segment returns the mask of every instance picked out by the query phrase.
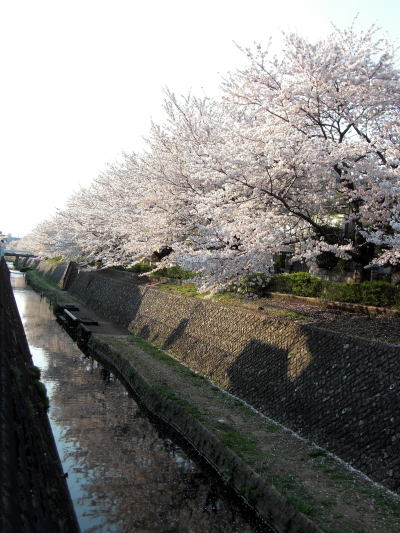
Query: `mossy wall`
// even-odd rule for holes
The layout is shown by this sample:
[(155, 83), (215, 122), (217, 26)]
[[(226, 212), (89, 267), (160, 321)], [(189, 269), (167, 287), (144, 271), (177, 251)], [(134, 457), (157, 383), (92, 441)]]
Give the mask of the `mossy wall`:
[(50, 281), (59, 285), (68, 266), (67, 264), (56, 264), (49, 262), (45, 261), (41, 261), (37, 266), (37, 270), (43, 275)]

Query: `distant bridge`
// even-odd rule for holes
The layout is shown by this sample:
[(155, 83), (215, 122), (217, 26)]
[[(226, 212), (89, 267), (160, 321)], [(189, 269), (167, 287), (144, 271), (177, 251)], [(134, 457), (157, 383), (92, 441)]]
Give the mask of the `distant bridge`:
[(0, 248), (0, 257), (4, 256), (11, 257), (15, 257), (16, 262), (20, 257), (22, 257), (26, 258), (35, 257), (35, 255), (32, 251), (24, 250), (11, 250)]

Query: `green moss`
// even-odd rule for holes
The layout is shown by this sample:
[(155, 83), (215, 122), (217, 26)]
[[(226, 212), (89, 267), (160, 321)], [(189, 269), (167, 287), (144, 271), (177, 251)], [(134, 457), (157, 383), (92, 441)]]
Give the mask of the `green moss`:
[(31, 379), (31, 383), (39, 399), (40, 404), (42, 408), (46, 413), (49, 408), (49, 400), (47, 395), (47, 391), (45, 385), (40, 381), (41, 373), (40, 369), (33, 365), (27, 367), (27, 372)]
[(358, 492), (368, 497), (368, 499), (372, 498), (382, 514), (393, 514), (400, 519), (400, 503), (399, 501), (384, 495), (373, 488), (366, 487), (362, 487)]
[(263, 455), (258, 446), (257, 441), (249, 436), (242, 433), (225, 423), (218, 422), (214, 422), (214, 429), (216, 429), (218, 436), (223, 443), (224, 444), (231, 449), (241, 457), (259, 457)]
[(131, 334), (128, 338), (128, 343), (136, 345), (151, 355), (156, 359), (164, 363), (169, 366), (175, 367), (178, 372), (185, 375), (189, 377), (195, 385), (200, 386), (202, 382), (208, 382), (206, 377), (193, 371), (178, 361), (165, 351), (149, 343), (140, 337)]
[(284, 476), (276, 474), (270, 474), (267, 479), (276, 487), (279, 492), (281, 492), (294, 507), (305, 515), (312, 517), (318, 516), (321, 512), (318, 505), (313, 496), (304, 485), (302, 481), (294, 475), (290, 475)]
[(139, 346), (143, 350), (150, 354), (155, 358), (165, 363), (170, 366), (177, 366), (181, 364), (178, 361), (170, 356), (165, 352), (161, 349), (151, 344), (145, 340), (138, 336), (134, 335), (129, 335), (127, 338), (128, 343), (133, 344)]
[(243, 299), (244, 298), (240, 295), (230, 292), (220, 292), (222, 293), (217, 293), (212, 296), (212, 299), (219, 303), (223, 305), (227, 305), (240, 304)]
[(163, 290), (169, 292), (173, 292), (181, 294), (187, 296), (199, 298), (203, 298), (205, 295), (198, 292), (198, 288), (193, 284), (186, 283), (182, 285), (164, 283), (157, 286), (157, 289)]
[(31, 270), (25, 274), (26, 278), (29, 285), (36, 291), (47, 298), (53, 304), (57, 304), (60, 298), (63, 293), (58, 285), (46, 279), (35, 270)]
[(154, 390), (155, 390), (165, 398), (173, 402), (182, 407), (195, 418), (200, 421), (204, 421), (205, 419), (204, 413), (185, 399), (181, 397), (176, 394), (169, 388), (165, 382), (154, 386)]
[(262, 490), (258, 484), (256, 483), (252, 483), (254, 484), (245, 485), (241, 487), (241, 492), (244, 496), (251, 504), (255, 504), (256, 503), (258, 498), (262, 495)]
[(65, 264), (67, 261), (61, 256), (57, 256), (59, 257), (55, 257), (44, 260), (44, 262), (49, 263), (55, 265)]
[(196, 277), (198, 273), (187, 270), (181, 267), (176, 265), (158, 270), (153, 274), (156, 276), (163, 276), (175, 279), (187, 280)]

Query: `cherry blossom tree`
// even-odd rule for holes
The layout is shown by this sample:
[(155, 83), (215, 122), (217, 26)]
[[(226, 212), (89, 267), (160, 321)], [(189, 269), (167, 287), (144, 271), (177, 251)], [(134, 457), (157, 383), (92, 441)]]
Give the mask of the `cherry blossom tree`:
[[(277, 59), (258, 46), (254, 52), (247, 50), (249, 65), (243, 70), (233, 73), (225, 82), (225, 97), (234, 109), (242, 109), (246, 125), (241, 124), (237, 131), (240, 165), (232, 179), (246, 191), (242, 200), (257, 196), (256, 204), (270, 216), (277, 216), (276, 223), (269, 221), (271, 230), (281, 235), (284, 226), (288, 233), (281, 242), (294, 244), (298, 256), (310, 260), (322, 251), (352, 258), (360, 269), (374, 260), (377, 243), (386, 249), (380, 259), (391, 260), (399, 256), (386, 251), (396, 247), (398, 242), (399, 141), (397, 124), (400, 107), (399, 71), (395, 66), (394, 50), (390, 43), (376, 38), (375, 27), (358, 34), (351, 28), (343, 31), (337, 30), (326, 40), (312, 45), (297, 35), (287, 35), (282, 55)], [(339, 213), (353, 228), (351, 235), (344, 235), (331, 224), (332, 217)]]
[(107, 168), (91, 186), (76, 193), (53, 222), (38, 229), (40, 248), (47, 242), (52, 254), (62, 249), (66, 257), (77, 253), (91, 260), (101, 260), (103, 265), (135, 263), (163, 246), (174, 251), (162, 260), (162, 265), (175, 262), (200, 274), (203, 289), (218, 290), (253, 272), (270, 273), (276, 253), (287, 250), (312, 265), (327, 257), (334, 263), (336, 258), (353, 259), (361, 279), (366, 266), (372, 263), (398, 263), (400, 259), (400, 211), (399, 134), (400, 86), (393, 45), (378, 38), (376, 28), (357, 33), (352, 26), (344, 31), (337, 29), (326, 39), (313, 45), (297, 35), (286, 35), (281, 55), (276, 57), (260, 46), (244, 51), (248, 57), (247, 67), (226, 76), (221, 99), (186, 97), (177, 98), (170, 90), (165, 95), (166, 120), (161, 124), (153, 124), (144, 153), (123, 156), (123, 160)]

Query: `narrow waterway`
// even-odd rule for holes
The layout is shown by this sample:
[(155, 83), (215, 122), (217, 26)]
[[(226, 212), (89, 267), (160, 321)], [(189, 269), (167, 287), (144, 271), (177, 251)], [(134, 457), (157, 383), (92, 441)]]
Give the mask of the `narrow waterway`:
[(64, 330), (57, 324), (48, 303), (26, 285), (23, 274), (13, 271), (11, 275), (14, 292), (35, 365), (39, 367), (50, 399), (49, 416), (60, 456), (82, 532), (171, 533), (260, 533), (268, 530), (255, 522), (234, 497), (195, 457), (191, 457), (156, 425), (152, 423), (118, 379), (98, 362), (82, 354)]

